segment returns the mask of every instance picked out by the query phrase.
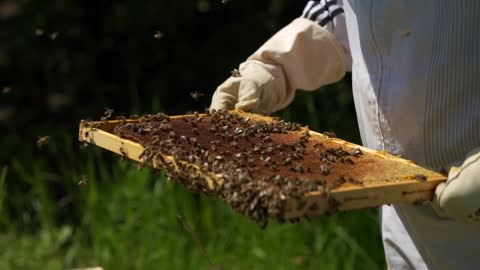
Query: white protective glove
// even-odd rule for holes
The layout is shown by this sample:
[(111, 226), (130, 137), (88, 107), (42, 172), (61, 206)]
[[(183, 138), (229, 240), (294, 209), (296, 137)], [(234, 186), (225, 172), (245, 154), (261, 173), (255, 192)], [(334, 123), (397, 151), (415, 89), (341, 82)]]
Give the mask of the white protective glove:
[(252, 59), (241, 64), (239, 70), (239, 74), (233, 75), (217, 88), (213, 96), (210, 109), (239, 109), (250, 112), (261, 112), (269, 114), (286, 106), (293, 100), (293, 91), (289, 92), (286, 89), (284, 76), (280, 66), (267, 64)]
[(459, 221), (480, 226), (480, 148), (477, 148), (469, 153), (466, 159), (461, 166), (452, 166), (449, 171), (447, 182), (439, 185), (436, 189), (433, 201), (433, 207), (441, 216), (453, 218)]
[(324, 85), (340, 80), (347, 70), (348, 60), (346, 51), (333, 35), (315, 22), (302, 18), (298, 18), (277, 33), (244, 62), (240, 66), (239, 75), (231, 77), (218, 87), (213, 96), (210, 109), (241, 109), (246, 111), (270, 113), (284, 108), (293, 100), (295, 89), (314, 90)]

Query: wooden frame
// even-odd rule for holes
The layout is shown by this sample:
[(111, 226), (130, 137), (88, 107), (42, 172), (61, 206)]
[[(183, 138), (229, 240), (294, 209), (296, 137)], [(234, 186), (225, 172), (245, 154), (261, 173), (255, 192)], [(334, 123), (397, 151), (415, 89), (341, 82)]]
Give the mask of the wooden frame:
[[(355, 209), (374, 207), (384, 204), (399, 203), (418, 203), (431, 200), (436, 186), (441, 183), (446, 181), (446, 176), (418, 166), (411, 161), (390, 155), (384, 152), (374, 150), (350, 143), (340, 139), (332, 138), (338, 145), (348, 148), (360, 148), (363, 152), (381, 159), (393, 161), (401, 167), (408, 168), (409, 175), (421, 174), (427, 176), (427, 180), (420, 181), (406, 175), (405, 179), (392, 181), (370, 181), (361, 186), (348, 185), (340, 187), (329, 192), (319, 191), (312, 192), (300, 199), (288, 199), (286, 205), (284, 216), (287, 219), (316, 215), (331, 212), (335, 210), (345, 211)], [(113, 134), (114, 127), (121, 123), (138, 121), (137, 120), (118, 120), (99, 122), (81, 122), (79, 132), (79, 141), (91, 143), (120, 155), (139, 162), (143, 147), (139, 144), (119, 137)], [(200, 172), (207, 183), (208, 188), (212, 189), (222, 183), (222, 179), (211, 172), (206, 172), (192, 164), (182, 164), (192, 167)], [(310, 131), (311, 137), (325, 138), (324, 134)], [(179, 161), (175, 161), (171, 156), (164, 156), (175, 166)], [(258, 120), (270, 120), (272, 118), (253, 115)], [(150, 164), (154, 168), (160, 169), (158, 164)]]

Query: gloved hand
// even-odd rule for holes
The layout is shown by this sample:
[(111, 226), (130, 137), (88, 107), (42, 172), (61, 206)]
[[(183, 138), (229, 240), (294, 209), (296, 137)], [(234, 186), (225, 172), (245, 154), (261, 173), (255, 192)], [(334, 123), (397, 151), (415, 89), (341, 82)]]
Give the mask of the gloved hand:
[(234, 109), (240, 109), (244, 111), (259, 113), (262, 112), (267, 114), (281, 109), (289, 104), (293, 98), (293, 92), (288, 93), (285, 85), (285, 81), (282, 72), (281, 67), (275, 65), (267, 64), (254, 60), (250, 60), (240, 65), (239, 74), (234, 74), (218, 87), (213, 96), (210, 109), (223, 109), (227, 110)]
[(434, 209), (442, 216), (450, 217), (463, 222), (480, 226), (480, 148), (477, 148), (468, 154), (466, 160), (461, 164), (456, 164), (450, 168), (447, 182), (439, 185), (436, 189), (433, 204)]
[(340, 80), (348, 68), (348, 59), (347, 52), (331, 33), (317, 23), (300, 17), (278, 32), (262, 46), (239, 67), (240, 76), (232, 76), (219, 86), (214, 94), (210, 109), (231, 109), (238, 108), (246, 111), (270, 113), (286, 107), (294, 98), (294, 94), (296, 89), (314, 90), (324, 85)]

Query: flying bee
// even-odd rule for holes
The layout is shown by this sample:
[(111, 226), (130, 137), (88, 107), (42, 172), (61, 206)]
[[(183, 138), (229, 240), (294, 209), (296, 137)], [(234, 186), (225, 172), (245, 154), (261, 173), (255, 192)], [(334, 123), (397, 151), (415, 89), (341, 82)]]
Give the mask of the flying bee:
[(82, 142), (80, 145), (80, 149), (82, 149), (82, 150), (87, 148), (89, 145), (87, 142)]
[(198, 101), (200, 97), (204, 96), (204, 93), (199, 92), (197, 91), (193, 91), (195, 92), (190, 92), (190, 95), (193, 100), (197, 102)]
[(159, 31), (155, 31), (153, 37), (158, 40), (162, 38), (164, 35), (163, 33)]
[(7, 94), (11, 92), (12, 90), (12, 88), (8, 86), (4, 87), (2, 90), (2, 94)]
[(35, 35), (39, 37), (43, 35), (44, 34), (44, 30), (40, 28), (36, 28), (35, 31)]
[(87, 176), (83, 175), (80, 178), (79, 182), (78, 183), (79, 186), (86, 186), (88, 184), (88, 180)]
[(57, 32), (52, 32), (51, 34), (50, 32), (49, 38), (52, 40), (54, 40), (58, 37), (59, 33)]
[(36, 144), (38, 148), (41, 148), (45, 145), (49, 143), (50, 137), (51, 136), (41, 136), (40, 138), (39, 136), (36, 142)]
[(114, 110), (109, 108), (106, 108), (104, 114), (105, 116), (110, 117), (111, 117), (114, 112)]
[(125, 157), (128, 157), (128, 153), (127, 150), (123, 148), (123, 146), (119, 148), (120, 153)]

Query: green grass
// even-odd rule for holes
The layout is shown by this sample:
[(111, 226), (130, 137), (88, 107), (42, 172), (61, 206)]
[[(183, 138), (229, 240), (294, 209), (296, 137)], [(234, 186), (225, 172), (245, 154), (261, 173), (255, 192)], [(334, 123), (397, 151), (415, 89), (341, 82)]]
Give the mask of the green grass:
[[(192, 237), (177, 219), (179, 213), (190, 223), (205, 246), (214, 263), (230, 269), (381, 269), (383, 264), (379, 245), (378, 226), (375, 211), (361, 211), (319, 218), (294, 224), (271, 224), (263, 231), (256, 224), (237, 214), (215, 199), (189, 193), (180, 186), (146, 170), (138, 171), (127, 161), (114, 166), (113, 170), (102, 176), (109, 180), (102, 184), (93, 176), (96, 172), (92, 169), (87, 187), (78, 187), (79, 198), (83, 201), (79, 222), (52, 226), (46, 221), (42, 221), (41, 229), (33, 234), (8, 234), (0, 236), (0, 246), (9, 247), (7, 252), (0, 254), (0, 269), (38, 269), (39, 263), (50, 269), (58, 269), (91, 265), (101, 265), (108, 269), (160, 269), (190, 269), (209, 269), (209, 263)], [(48, 221), (48, 211), (42, 213)]]
[[(190, 233), (176, 217), (181, 214), (201, 240), (214, 264), (229, 269), (385, 269), (376, 210), (355, 211), (305, 220), (295, 224), (278, 224), (272, 221), (264, 231), (257, 224), (234, 212), (223, 203), (213, 198), (188, 192), (180, 185), (168, 180), (160, 173), (153, 173), (149, 169), (137, 170), (133, 162), (121, 161), (104, 151), (94, 148), (78, 151), (75, 145), (76, 131), (68, 132), (60, 130), (52, 135), (51, 143), (42, 150), (35, 149), (34, 141), (23, 144), (22, 149), (5, 164), (0, 164), (0, 269), (64, 269), (99, 265), (107, 269), (213, 269)], [(322, 116), (311, 115), (329, 105), (309, 100), (308, 94), (300, 94), (297, 105), (307, 111), (304, 123), (322, 121)], [(282, 111), (282, 117), (298, 120), (290, 111)], [(77, 184), (84, 174), (88, 179), (88, 184), (84, 186)], [(323, 129), (330, 126), (324, 123), (314, 126)]]

